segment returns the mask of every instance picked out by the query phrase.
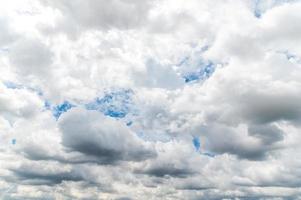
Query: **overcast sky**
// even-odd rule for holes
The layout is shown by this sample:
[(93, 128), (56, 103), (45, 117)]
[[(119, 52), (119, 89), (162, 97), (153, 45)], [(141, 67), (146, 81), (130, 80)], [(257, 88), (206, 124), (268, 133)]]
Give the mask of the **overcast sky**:
[(301, 200), (301, 1), (295, 0), (8, 0), (0, 0), (0, 199), (7, 200), (218, 200)]

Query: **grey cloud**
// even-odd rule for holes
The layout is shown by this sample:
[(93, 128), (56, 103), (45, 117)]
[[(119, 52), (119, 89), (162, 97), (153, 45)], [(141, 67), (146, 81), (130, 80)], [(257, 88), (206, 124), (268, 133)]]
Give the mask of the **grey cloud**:
[(30, 118), (34, 117), (35, 116), (40, 113), (41, 109), (42, 109), (43, 103), (39, 97), (39, 96), (32, 92), (27, 90), (21, 89), (10, 89), (5, 87), (4, 85), (0, 84), (1, 95), (0, 96), (0, 112), (3, 117), (6, 117), (11, 120), (19, 117)]
[(299, 102), (301, 101), (301, 97), (299, 94), (283, 92), (284, 93), (279, 95), (271, 94), (272, 95), (266, 94), (256, 94), (256, 93), (248, 95), (241, 99), (241, 102), (244, 102), (244, 105), (242, 107), (242, 113), (246, 118), (251, 120), (257, 123), (267, 123), (276, 121), (280, 120), (284, 120), (293, 121), (301, 119), (301, 106)]
[[(28, 197), (28, 195), (18, 195), (18, 197), (13, 197), (13, 195), (7, 195), (9, 194), (5, 195), (4, 194), (3, 200), (25, 200), (23, 199), (30, 200), (39, 200), (42, 198), (38, 197)], [(44, 195), (43, 200), (54, 200), (54, 196), (53, 198), (51, 194), (50, 196), (48, 195), (46, 196), (45, 197)]]
[(104, 164), (113, 164), (120, 161), (141, 161), (155, 156), (155, 152), (145, 145), (143, 141), (138, 138), (131, 132), (127, 128), (127, 127), (119, 122), (104, 116), (96, 111), (90, 111), (78, 109), (73, 109), (62, 117), (60, 121), (60, 128), (62, 132), (62, 144), (71, 151), (79, 152), (98, 159), (98, 161)]
[[(70, 147), (65, 147), (58, 141), (54, 143), (41, 144), (38, 142), (32, 142), (28, 144), (24, 144), (21, 140), (20, 142), (20, 146), (15, 150), (21, 154), (28, 159), (32, 161), (55, 161), (64, 164), (70, 164), (74, 165), (79, 164), (91, 164), (89, 165), (97, 164), (101, 165), (106, 164), (117, 164), (118, 161), (124, 161), (128, 159), (128, 157), (125, 158), (123, 154), (118, 151), (112, 150), (103, 149), (99, 147), (93, 146), (92, 147), (96, 149), (91, 149), (91, 146), (84, 148), (86, 144), (81, 146), (77, 146), (78, 149), (70, 149)], [(140, 161), (139, 159), (143, 157), (144, 155), (146, 159), (149, 155), (151, 157), (155, 156), (155, 153), (150, 151), (151, 152), (146, 151), (142, 153), (145, 153), (135, 157), (136, 161)], [(53, 132), (49, 134), (54, 134)]]
[(123, 0), (114, 0), (110, 1), (100, 0), (87, 0), (89, 1), (78, 0), (72, 1), (64, 0), (62, 1), (41, 1), (47, 5), (60, 10), (65, 18), (61, 25), (64, 26), (69, 26), (73, 31), (77, 29), (76, 26), (83, 28), (88, 28), (105, 30), (113, 28), (124, 29), (129, 29), (138, 27), (142, 25), (147, 21), (148, 13), (154, 1), (150, 0), (145, 1), (133, 0), (135, 1)]
[(180, 87), (184, 85), (184, 79), (179, 76), (174, 70), (172, 66), (159, 64), (159, 62), (155, 60), (150, 59), (146, 61), (146, 73), (136, 74), (136, 81), (138, 85), (142, 85), (147, 87), (158, 88), (175, 89)]
[(51, 155), (49, 155), (49, 152), (48, 152), (40, 146), (39, 146), (35, 144), (31, 144), (30, 146), (28, 145), (23, 147), (22, 150), (22, 154), (27, 158), (31, 160), (51, 160), (55, 158)]
[(8, 19), (2, 18), (0, 16), (0, 31), (1, 29), (0, 38), (0, 48), (2, 48), (7, 46), (14, 42), (18, 37), (18, 35), (12, 28), (7, 20)]
[(34, 185), (39, 184), (37, 185), (44, 184), (58, 184), (63, 182), (64, 181), (81, 181), (82, 179), (81, 177), (71, 173), (62, 173), (52, 174), (48, 174), (42, 173), (44, 174), (38, 174), (34, 172), (29, 172), (28, 170), (24, 171), (17, 170), (13, 170), (13, 171), (17, 177), (19, 177), (22, 182), (26, 184)]
[(114, 199), (116, 200), (132, 200), (132, 198), (128, 197), (120, 197), (118, 198)]
[(158, 155), (157, 158), (152, 159), (145, 162), (138, 167), (138, 165), (133, 171), (138, 174), (143, 174), (154, 177), (170, 179), (168, 178), (181, 178), (192, 177), (198, 175), (200, 171), (199, 166), (201, 163), (201, 158), (199, 153), (195, 152), (192, 144), (183, 142), (169, 141), (171, 142), (161, 143), (157, 144), (157, 151)]
[[(300, 11), (301, 5), (300, 1), (295, 1), (295, 3), (287, 4), (280, 6), (274, 8), (267, 11), (263, 17), (262, 23), (263, 27), (263, 31), (262, 35), (265, 41), (267, 41), (271, 44), (275, 43), (280, 41), (279, 45), (283, 46), (283, 42), (285, 41), (286, 46), (293, 44), (297, 41), (300, 41), (301, 26), (298, 22), (301, 18)], [(282, 28), (278, 30), (278, 27), (284, 27)], [(264, 26), (268, 24), (270, 26)]]
[(280, 141), (284, 139), (283, 135), (283, 131), (274, 125), (252, 125), (248, 127), (248, 131), (250, 135), (254, 136), (262, 140), (265, 145), (269, 145), (276, 142)]
[(51, 73), (50, 66), (53, 60), (53, 56), (54, 56), (50, 49), (42, 42), (36, 39), (19, 39), (11, 48), (10, 54), (9, 55), (9, 59), (12, 64), (16, 67), (16, 71), (20, 73), (20, 74), (24, 76), (37, 75), (45, 75)]
[[(184, 179), (177, 178), (173, 180), (172, 181), (174, 187), (179, 190), (196, 191), (201, 191), (212, 190), (217, 189), (216, 185), (209, 181), (210, 179), (210, 177), (202, 175), (202, 173), (195, 174), (195, 176), (189, 177), (188, 177)], [(200, 171), (202, 171), (201, 169)]]
[(269, 153), (279, 147), (274, 146), (274, 143), (282, 140), (283, 139), (281, 130), (273, 126), (259, 126), (253, 125), (247, 130), (230, 127), (223, 125), (212, 124), (210, 125), (201, 127), (201, 132), (206, 135), (203, 139), (205, 147), (209, 149), (209, 151), (219, 154), (228, 153), (236, 155), (240, 158), (254, 160), (264, 160)]
[(143, 173), (151, 176), (162, 177), (178, 177), (183, 178), (189, 176), (191, 176), (196, 173), (195, 172), (188, 168), (184, 167), (180, 168), (171, 164), (170, 165), (152, 166), (142, 171), (135, 171), (138, 173)]
[[(205, 109), (205, 114), (209, 121), (216, 120), (223, 123), (230, 124), (238, 124), (241, 122), (245, 122), (255, 124), (266, 124), (283, 120), (292, 122), (301, 120), (301, 106), (299, 102), (301, 101), (301, 91), (297, 89), (298, 85), (291, 85), (291, 88), (288, 88), (287, 77), (282, 78), (278, 77), (278, 73), (280, 74), (285, 73), (279, 69), (279, 62), (277, 66), (273, 66), (273, 68), (276, 72), (272, 71), (268, 71), (264, 73), (275, 73), (275, 82), (264, 82), (258, 83), (251, 79), (244, 78), (247, 75), (241, 75), (225, 74), (225, 80), (221, 81), (216, 87), (216, 95), (213, 100), (213, 101), (221, 106), (217, 109)], [(259, 84), (265, 85), (265, 90), (259, 89)], [(292, 67), (286, 60), (287, 67)], [(291, 74), (287, 74), (288, 78), (292, 76)], [(240, 90), (242, 86), (244, 86), (244, 90)], [(279, 80), (279, 85), (277, 88), (277, 82)], [(240, 78), (246, 79), (241, 81)]]
[(188, 184), (180, 187), (177, 187), (177, 189), (182, 190), (191, 190), (200, 191), (214, 189), (216, 188), (213, 188), (209, 186), (209, 187), (207, 186), (193, 185)]
[(17, 169), (12, 169), (12, 171), (23, 184), (35, 185), (39, 185), (43, 184), (47, 185), (58, 184), (62, 183), (64, 181), (81, 181), (84, 179), (81, 175), (74, 171), (54, 172), (50, 172), (46, 170), (40, 169), (34, 169), (29, 166), (23, 166)]

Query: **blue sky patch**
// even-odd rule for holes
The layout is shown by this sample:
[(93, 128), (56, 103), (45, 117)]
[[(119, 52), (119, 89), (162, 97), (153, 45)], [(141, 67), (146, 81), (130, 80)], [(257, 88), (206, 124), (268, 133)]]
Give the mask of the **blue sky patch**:
[(16, 144), (16, 139), (12, 139), (11, 143), (14, 145)]
[(215, 70), (214, 64), (210, 62), (207, 65), (206, 63), (204, 67), (199, 69), (198, 71), (189, 73), (185, 75), (184, 76), (185, 81), (186, 83), (199, 80), (203, 80), (207, 79), (212, 75)]
[(154, 141), (158, 142), (156, 141), (165, 142), (163, 143), (171, 141), (173, 138), (168, 134), (164, 131), (157, 131), (150, 130), (146, 131), (141, 131), (136, 133), (138, 137), (145, 141), (149, 141), (156, 142)]
[(276, 53), (284, 54), (286, 56), (287, 60), (288, 60), (293, 63), (301, 64), (301, 58), (294, 54), (288, 51), (279, 51)]
[(255, 1), (254, 5), (255, 3), (254, 8), (254, 15), (256, 18), (260, 18), (262, 14), (262, 10), (260, 8), (259, 3), (260, 5), (260, 0), (255, 0), (254, 3)]
[(51, 103), (50, 102), (46, 100), (44, 103), (44, 107), (48, 110), (52, 109), (51, 108)]
[(15, 82), (8, 81), (6, 81), (2, 83), (8, 88), (11, 89), (22, 89), (23, 88), (22, 85), (14, 83)]
[(131, 126), (133, 123), (134, 122), (130, 121), (126, 123), (127, 126)]
[(36, 93), (37, 95), (42, 96), (43, 96), (43, 92), (41, 90), (31, 87), (26, 86), (19, 84), (9, 81), (6, 81), (2, 83), (9, 89), (25, 89)]
[[(63, 103), (56, 106), (52, 108), (52, 112), (54, 117), (57, 119), (59, 118), (62, 113), (66, 112), (73, 107), (74, 107), (76, 106), (72, 104), (67, 101), (64, 101)], [(49, 102), (47, 104), (47, 100), (45, 103), (45, 107), (49, 107), (50, 108), (51, 106)]]
[(209, 157), (213, 157), (211, 158), (215, 157), (215, 154), (208, 152), (204, 152), (206, 153), (201, 153), (204, 155)]
[(211, 61), (207, 60), (202, 57), (202, 54), (207, 51), (210, 47), (209, 45), (207, 45), (200, 47), (196, 47), (194, 51), (189, 55), (184, 56), (176, 65), (178, 67), (178, 71), (181, 75), (185, 82), (185, 83), (203, 81), (207, 79), (214, 73), (216, 65)]
[(253, 3), (253, 12), (255, 17), (257, 18), (261, 18), (264, 13), (268, 10), (276, 6), (279, 6), (286, 3), (293, 3), (300, 2), (300, 0), (269, 0), (271, 1), (263, 0), (254, 0)]
[(129, 89), (121, 89), (117, 90), (108, 92), (105, 92), (103, 96), (99, 97), (98, 97), (91, 102), (87, 104), (86, 105), (86, 109), (91, 110), (96, 110), (101, 112), (108, 116), (116, 118), (124, 118), (130, 111), (132, 107), (133, 103), (131, 98), (133, 94), (133, 91)]
[(192, 142), (194, 146), (196, 151), (199, 151), (201, 146), (200, 139), (197, 137), (193, 137)]

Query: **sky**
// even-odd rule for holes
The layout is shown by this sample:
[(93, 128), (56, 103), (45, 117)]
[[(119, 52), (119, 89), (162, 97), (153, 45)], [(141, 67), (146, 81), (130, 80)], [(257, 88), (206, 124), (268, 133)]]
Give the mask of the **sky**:
[(212, 200), (301, 200), (301, 22), (301, 1), (296, 0), (68, 0), (0, 0), (0, 200)]

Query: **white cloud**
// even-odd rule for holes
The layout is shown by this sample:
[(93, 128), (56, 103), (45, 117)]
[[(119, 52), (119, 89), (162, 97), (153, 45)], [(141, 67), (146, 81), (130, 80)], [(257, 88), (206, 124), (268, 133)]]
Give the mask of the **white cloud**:
[[(8, 3), (0, 2), (0, 47), (0, 159), (0, 186), (1, 198), (8, 200), (17, 199), (216, 199), (300, 199), (300, 144), (301, 100), (300, 29), (301, 5), (299, 1), (208, 0), (202, 1), (193, 0), (135, 1), (122, 0), (104, 1), (39, 1), (29, 0), (24, 3), (13, 0)], [(120, 102), (113, 102), (115, 93), (110, 91), (122, 91), (131, 90), (131, 95), (121, 96)], [(121, 115), (113, 117), (117, 108), (122, 109), (123, 101), (130, 102), (130, 109), (123, 109)], [(65, 100), (75, 106), (70, 109), (64, 108)], [(91, 102), (104, 109), (92, 109), (88, 106)], [(52, 113), (56, 108), (61, 114), (57, 120)], [(199, 140), (200, 146), (194, 147), (193, 140)]]

